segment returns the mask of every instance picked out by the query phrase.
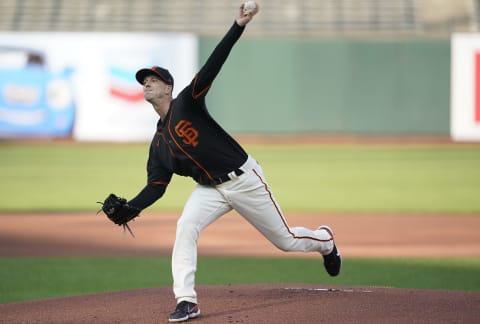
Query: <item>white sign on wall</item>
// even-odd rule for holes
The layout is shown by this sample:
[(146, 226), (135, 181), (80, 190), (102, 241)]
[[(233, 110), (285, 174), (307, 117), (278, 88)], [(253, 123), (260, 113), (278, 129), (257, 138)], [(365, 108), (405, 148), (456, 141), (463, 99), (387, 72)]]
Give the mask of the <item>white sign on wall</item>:
[(451, 118), (450, 127), (452, 139), (456, 141), (480, 141), (480, 34), (473, 33), (469, 34), (458, 33), (452, 35), (451, 42)]
[(43, 68), (52, 73), (67, 69), (72, 71), (71, 81), (75, 113), (73, 135), (75, 139), (83, 141), (149, 141), (154, 133), (159, 117), (143, 98), (142, 86), (135, 80), (135, 72), (142, 68), (158, 65), (169, 69), (175, 80), (174, 96), (190, 82), (197, 71), (198, 43), (197, 37), (192, 34), (178, 33), (172, 34), (116, 33), (0, 33), (0, 46), (8, 49), (17, 48), (27, 48), (31, 51), (44, 53)]

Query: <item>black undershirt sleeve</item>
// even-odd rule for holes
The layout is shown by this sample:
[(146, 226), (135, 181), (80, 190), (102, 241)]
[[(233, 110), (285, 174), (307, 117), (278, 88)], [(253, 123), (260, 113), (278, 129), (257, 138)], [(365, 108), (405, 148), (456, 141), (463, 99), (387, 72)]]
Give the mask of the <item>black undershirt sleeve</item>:
[(151, 205), (163, 196), (164, 192), (165, 194), (166, 186), (164, 185), (159, 185), (147, 184), (137, 196), (128, 202), (129, 205), (143, 210)]
[(243, 33), (245, 26), (239, 26), (235, 21), (234, 23), (227, 33), (215, 48), (203, 66), (193, 80), (193, 88), (192, 95), (195, 99), (205, 94), (209, 89), (216, 76), (217, 76), (228, 56), (233, 46)]

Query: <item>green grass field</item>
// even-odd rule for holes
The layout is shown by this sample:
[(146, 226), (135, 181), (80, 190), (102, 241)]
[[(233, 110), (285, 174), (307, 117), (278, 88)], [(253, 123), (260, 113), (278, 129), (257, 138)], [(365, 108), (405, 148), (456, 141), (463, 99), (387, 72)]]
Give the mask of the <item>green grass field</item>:
[[(440, 289), (476, 291), (480, 290), (480, 259), (347, 259), (344, 264), (341, 276), (334, 278), (328, 277), (323, 268), (321, 259), (305, 258), (223, 258), (201, 257), (198, 262), (197, 285), (214, 285), (268, 283), (298, 283), (327, 284), (353, 286), (381, 286), (405, 288)], [(0, 277), (9, 279), (0, 281), (0, 303), (44, 298), (151, 287), (171, 286), (170, 258), (165, 257), (155, 258), (0, 258)]]
[[(336, 212), (407, 212), (435, 214), (458, 213), (480, 214), (480, 152), (479, 146), (453, 145), (386, 146), (388, 145), (294, 145), (284, 146), (251, 145), (246, 148), (261, 163), (278, 200), (285, 211)], [(111, 191), (131, 199), (146, 183), (145, 165), (147, 156), (147, 145), (82, 144), (68, 143), (25, 143), (3, 142), (0, 146), (0, 212), (49, 211), (97, 211), (97, 203)], [(270, 283), (316, 283), (350, 285), (365, 285), (439, 289), (480, 290), (480, 258), (408, 259), (358, 259), (346, 260), (340, 277), (332, 279), (325, 276), (318, 259), (199, 258), (198, 284)], [(171, 286), (169, 258), (0, 258), (0, 275), (5, 279), (0, 282), (0, 303), (41, 298), (157, 286)], [(164, 197), (150, 209), (156, 211), (180, 211), (194, 184), (190, 179), (175, 177)]]
[[(279, 202), (285, 211), (373, 212), (460, 213), (480, 213), (480, 148), (476, 146), (393, 146), (347, 145), (336, 146), (322, 145), (311, 146), (299, 145), (282, 146), (252, 145), (246, 147), (261, 164)], [(0, 143), (0, 177), (2, 181), (0, 188), (0, 211), (81, 211), (94, 210), (98, 207), (95, 202), (102, 199), (111, 191), (130, 199), (141, 190), (146, 182), (147, 144), (123, 145), (102, 144), (92, 145), (63, 143), (51, 145), (43, 143), (33, 144)], [(176, 176), (173, 180), (164, 197), (150, 209), (158, 211), (179, 211), (194, 186), (192, 179)]]

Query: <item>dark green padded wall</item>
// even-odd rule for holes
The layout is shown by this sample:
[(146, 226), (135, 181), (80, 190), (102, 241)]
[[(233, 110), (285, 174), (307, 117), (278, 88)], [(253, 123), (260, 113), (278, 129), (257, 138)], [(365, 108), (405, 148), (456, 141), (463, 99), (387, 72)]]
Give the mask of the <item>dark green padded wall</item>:
[[(422, 135), (447, 135), (449, 131), (450, 45), (448, 40), (363, 41), (357, 40), (308, 40), (243, 38), (237, 43), (207, 96), (207, 103), (212, 114), (229, 131), (237, 133), (302, 133), (396, 135), (413, 134)], [(199, 64), (202, 65), (219, 40), (218, 38), (200, 38)]]

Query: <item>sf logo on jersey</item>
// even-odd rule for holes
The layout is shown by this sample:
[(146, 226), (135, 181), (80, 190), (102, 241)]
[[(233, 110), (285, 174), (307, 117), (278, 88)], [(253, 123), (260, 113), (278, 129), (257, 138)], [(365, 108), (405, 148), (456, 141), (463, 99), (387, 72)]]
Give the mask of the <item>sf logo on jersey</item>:
[(198, 144), (198, 132), (195, 128), (191, 126), (193, 124), (189, 121), (185, 120), (180, 120), (175, 127), (175, 131), (177, 135), (181, 138), (182, 138), (182, 142), (187, 145), (191, 145), (195, 148)]

